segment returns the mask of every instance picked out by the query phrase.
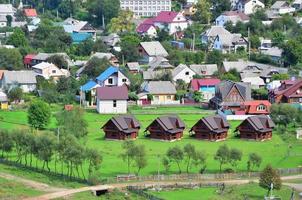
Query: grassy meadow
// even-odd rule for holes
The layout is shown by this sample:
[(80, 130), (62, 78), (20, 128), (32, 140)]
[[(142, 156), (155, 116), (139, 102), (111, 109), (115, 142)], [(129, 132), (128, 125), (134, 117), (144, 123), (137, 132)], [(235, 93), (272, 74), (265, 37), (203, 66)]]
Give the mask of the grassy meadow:
[[(148, 158), (148, 166), (140, 171), (142, 175), (156, 174), (158, 169), (164, 174), (164, 168), (161, 163), (161, 159), (166, 152), (168, 148), (177, 145), (182, 147), (188, 143), (195, 145), (197, 149), (205, 152), (207, 156), (207, 166), (206, 173), (211, 173), (218, 172), (219, 168), (219, 163), (213, 158), (219, 146), (223, 144), (240, 149), (243, 153), (242, 161), (237, 165), (236, 171), (245, 171), (247, 167), (247, 162), (249, 153), (255, 152), (261, 155), (263, 160), (261, 168), (270, 163), (273, 167), (280, 168), (285, 168), (296, 167), (302, 165), (302, 142), (295, 141), (291, 143), (292, 147), (288, 157), (288, 143), (284, 141), (275, 133), (271, 141), (260, 142), (240, 140), (234, 137), (233, 130), (239, 125), (240, 121), (230, 121), (231, 127), (227, 141), (221, 142), (212, 142), (196, 140), (189, 137), (189, 129), (202, 117), (208, 115), (212, 111), (203, 110), (197, 107), (179, 108), (163, 108), (158, 108), (157, 111), (162, 114), (177, 113), (181, 119), (183, 119), (186, 125), (184, 137), (181, 141), (171, 142), (154, 141), (144, 136), (144, 129), (160, 114), (153, 114), (155, 110), (144, 110), (136, 108), (131, 111), (141, 123), (141, 128), (139, 136), (135, 143), (145, 145)], [(100, 171), (104, 177), (112, 177), (121, 174), (127, 174), (127, 169), (126, 164), (119, 155), (122, 151), (122, 141), (108, 141), (104, 139), (104, 134), (101, 128), (104, 123), (112, 117), (112, 115), (102, 115), (98, 114), (93, 110), (87, 110), (85, 117), (89, 125), (88, 128), (89, 132), (88, 136), (81, 141), (88, 147), (92, 147), (97, 149), (102, 153), (103, 159), (102, 165)], [(20, 110), (16, 111), (0, 111), (0, 127), (8, 129), (28, 128), (27, 119), (27, 114), (25, 110)], [(56, 119), (53, 116), (47, 130), (54, 131), (56, 127)], [(178, 173), (176, 165), (172, 165), (171, 169), (169, 173)], [(198, 173), (198, 167), (192, 167), (191, 172)], [(133, 166), (131, 172), (135, 174), (136, 170)], [(53, 170), (54, 164), (53, 162), (49, 164)], [(182, 170), (185, 171), (185, 163), (183, 163)], [(87, 173), (87, 164), (84, 169)], [(231, 168), (226, 165), (222, 168)], [(58, 110), (53, 109), (53, 114)]]
[[(234, 186), (227, 186), (224, 193), (222, 195), (218, 194), (218, 188), (211, 187), (207, 188), (193, 189), (182, 189), (156, 192), (156, 190), (148, 193), (152, 194), (157, 197), (167, 200), (185, 199), (188, 200), (218, 200), (222, 199), (224, 200), (245, 199), (246, 196), (250, 200), (263, 200), (265, 195), (266, 195), (267, 191), (259, 186), (255, 183), (249, 183), (249, 184)], [(290, 199), (291, 193), (292, 192), (289, 187), (283, 186), (280, 191), (274, 190), (273, 194), (278, 197), (281, 197), (281, 199)], [(298, 195), (296, 191), (296, 198), (298, 198)]]

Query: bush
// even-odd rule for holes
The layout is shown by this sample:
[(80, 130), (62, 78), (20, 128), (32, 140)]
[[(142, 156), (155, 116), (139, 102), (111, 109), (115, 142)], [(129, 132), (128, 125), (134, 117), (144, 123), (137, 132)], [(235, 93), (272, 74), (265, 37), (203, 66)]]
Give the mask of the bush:
[(228, 168), (224, 170), (224, 173), (234, 173), (234, 170), (230, 168)]
[(87, 184), (94, 185), (98, 185), (102, 183), (102, 181), (101, 177), (102, 177), (100, 172), (99, 171), (95, 171), (93, 172), (90, 174), (89, 174), (87, 182), (89, 183)]

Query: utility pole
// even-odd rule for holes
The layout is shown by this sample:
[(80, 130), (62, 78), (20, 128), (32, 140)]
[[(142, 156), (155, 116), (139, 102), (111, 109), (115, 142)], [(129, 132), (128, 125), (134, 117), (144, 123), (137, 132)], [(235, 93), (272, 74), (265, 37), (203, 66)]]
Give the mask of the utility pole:
[(193, 37), (192, 50), (194, 53), (195, 49), (195, 33), (193, 33)]
[(60, 127), (58, 127), (57, 130), (57, 138), (59, 144), (60, 138)]
[(104, 31), (105, 29), (105, 19), (103, 14), (102, 16), (102, 24)]
[(250, 27), (248, 27), (248, 57), (250, 61), (250, 50), (251, 46), (250, 37)]

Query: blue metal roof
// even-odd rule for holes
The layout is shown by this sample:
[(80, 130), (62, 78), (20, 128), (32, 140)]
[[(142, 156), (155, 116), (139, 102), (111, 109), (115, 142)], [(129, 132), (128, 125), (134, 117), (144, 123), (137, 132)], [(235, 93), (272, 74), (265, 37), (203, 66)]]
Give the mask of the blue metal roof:
[(97, 85), (98, 85), (95, 81), (91, 80), (87, 82), (87, 83), (80, 87), (80, 90), (86, 92), (86, 91), (90, 91), (92, 89)]
[(96, 78), (97, 80), (102, 82), (109, 78), (111, 75), (117, 72), (118, 72), (118, 68), (116, 67), (111, 66), (109, 67), (102, 73)]
[(90, 33), (72, 33), (71, 35), (73, 43), (77, 44), (82, 42), (92, 37), (92, 34)]

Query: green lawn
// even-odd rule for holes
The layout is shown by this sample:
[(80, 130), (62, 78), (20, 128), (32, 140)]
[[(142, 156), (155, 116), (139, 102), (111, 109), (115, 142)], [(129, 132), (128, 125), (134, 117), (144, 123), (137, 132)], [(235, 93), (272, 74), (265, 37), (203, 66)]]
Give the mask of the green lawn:
[(7, 180), (2, 178), (0, 178), (0, 199), (4, 199), (17, 200), (29, 197), (32, 197), (37, 196), (43, 194), (43, 192), (35, 190), (22, 184), (18, 183), (14, 181)]
[[(245, 196), (247, 196), (249, 200), (263, 200), (264, 195), (266, 195), (267, 191), (260, 187), (255, 183), (250, 183), (245, 185), (233, 186), (227, 186), (224, 193), (222, 195), (218, 194), (218, 188), (213, 188), (209, 187), (209, 188), (194, 189), (190, 190), (191, 189), (183, 189), (167, 191), (155, 192), (149, 192), (149, 193), (166, 200), (179, 200), (183, 199), (190, 200), (221, 200), (219, 199), (227, 200), (244, 199)], [(281, 197), (281, 199), (290, 199), (291, 194), (291, 190), (289, 187), (283, 186), (280, 191), (275, 191), (272, 193), (276, 196)], [(298, 194), (296, 194), (296, 198), (298, 198)]]
[[(203, 151), (207, 154), (207, 166), (206, 173), (218, 172), (219, 167), (218, 162), (213, 159), (215, 153), (220, 145), (225, 144), (240, 149), (243, 153), (243, 160), (238, 164), (237, 171), (243, 171), (247, 169), (246, 165), (249, 153), (256, 152), (262, 156), (263, 160), (261, 168), (270, 163), (277, 168), (283, 168), (296, 167), (302, 164), (302, 141), (291, 143), (292, 147), (291, 152), (293, 156), (287, 156), (288, 143), (284, 142), (278, 135), (274, 134), (273, 140), (264, 142), (244, 141), (234, 138), (233, 131), (240, 122), (238, 121), (232, 121), (228, 140), (221, 142), (215, 142), (201, 141), (189, 138), (188, 131), (204, 114), (178, 114), (184, 121), (187, 127), (185, 131), (184, 137), (181, 141), (173, 142), (154, 141), (144, 137), (144, 129), (159, 115), (151, 114), (136, 114), (137, 119), (140, 121), (142, 125), (139, 138), (134, 142), (138, 144), (145, 144), (148, 157), (148, 166), (141, 171), (141, 175), (156, 174), (159, 166), (161, 173), (165, 172), (163, 166), (159, 163), (162, 157), (168, 148), (176, 145), (183, 146), (188, 143), (195, 145), (199, 149)], [(127, 170), (125, 162), (119, 156), (122, 150), (122, 141), (108, 141), (104, 140), (104, 132), (100, 129), (105, 122), (113, 116), (111, 115), (100, 115), (92, 110), (88, 110), (85, 117), (89, 125), (89, 133), (85, 141), (87, 146), (96, 148), (102, 152), (103, 158), (103, 162), (101, 168), (101, 172), (104, 177), (114, 176), (118, 174), (126, 174)], [(9, 129), (26, 127), (27, 121), (26, 112), (22, 111), (6, 112), (1, 110), (0, 117), (4, 122), (0, 120), (0, 127)], [(51, 129), (55, 128), (55, 120), (53, 117), (51, 123), (47, 128)], [(171, 169), (170, 173), (177, 173), (177, 168), (174, 164)], [(198, 167), (193, 167), (190, 172), (198, 173)], [(162, 110), (172, 111), (177, 108), (159, 108)], [(188, 107), (189, 109), (196, 110), (196, 107)], [(181, 169), (185, 170), (184, 162)], [(53, 168), (53, 162), (49, 165)], [(224, 166), (224, 168), (228, 168), (232, 166)], [(84, 166), (84, 170), (87, 171), (86, 166)], [(134, 167), (131, 172), (135, 172)]]

